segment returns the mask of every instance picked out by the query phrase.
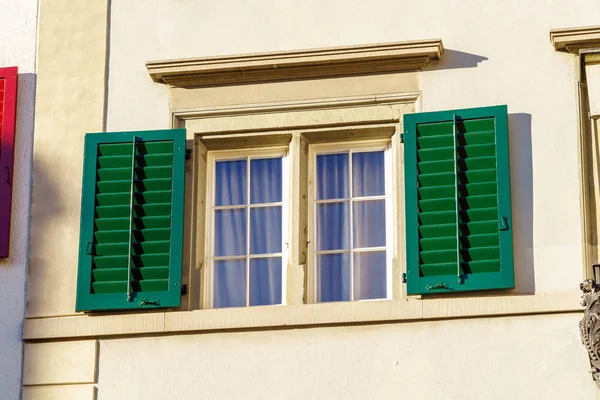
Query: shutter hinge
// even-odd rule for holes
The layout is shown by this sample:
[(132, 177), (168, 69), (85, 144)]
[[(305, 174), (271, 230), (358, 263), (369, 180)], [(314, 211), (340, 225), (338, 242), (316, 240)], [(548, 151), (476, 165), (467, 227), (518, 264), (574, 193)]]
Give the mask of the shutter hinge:
[(85, 253), (91, 255), (93, 255), (93, 242), (88, 240), (89, 241), (86, 241)]
[(187, 284), (183, 284), (181, 288), (181, 295), (187, 295), (188, 293)]
[(186, 149), (185, 154), (185, 158), (186, 160), (190, 160), (192, 157), (192, 149)]
[(407, 283), (407, 275), (406, 273), (402, 273), (402, 283)]
[(498, 226), (498, 229), (501, 231), (505, 231), (509, 230), (508, 222), (508, 218), (505, 216), (501, 216), (500, 219)]
[(400, 133), (400, 143), (404, 143), (405, 139), (405, 133)]

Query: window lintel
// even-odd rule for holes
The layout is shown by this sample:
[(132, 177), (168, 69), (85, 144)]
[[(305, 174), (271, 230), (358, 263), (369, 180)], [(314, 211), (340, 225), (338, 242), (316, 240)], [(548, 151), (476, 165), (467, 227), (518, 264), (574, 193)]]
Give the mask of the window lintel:
[(147, 62), (146, 67), (152, 79), (156, 82), (183, 88), (240, 84), (297, 79), (308, 79), (389, 72), (414, 71), (423, 69), (430, 61), (441, 59), (444, 49), (441, 39), (423, 40), (364, 45), (250, 54), (181, 59)]
[(567, 52), (573, 54), (579, 54), (580, 49), (600, 48), (600, 26), (589, 26), (587, 27), (578, 27), (572, 28), (554, 29), (550, 31), (550, 40), (556, 51)]

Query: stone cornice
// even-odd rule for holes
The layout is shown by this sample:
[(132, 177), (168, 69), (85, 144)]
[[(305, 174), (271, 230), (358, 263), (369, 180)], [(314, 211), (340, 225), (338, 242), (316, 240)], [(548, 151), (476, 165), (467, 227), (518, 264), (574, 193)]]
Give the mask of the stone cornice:
[(583, 27), (560, 29), (555, 29), (550, 31), (550, 40), (556, 51), (567, 52), (573, 54), (578, 54), (580, 49), (596, 48), (600, 48), (600, 26), (591, 26), (587, 27)]
[(297, 79), (303, 79), (379, 73), (386, 72), (413, 71), (423, 69), (430, 61), (440, 59), (444, 50), (441, 39), (330, 48), (254, 54), (159, 61), (151, 61), (146, 64), (150, 76), (156, 82), (178, 87), (195, 87), (240, 84)]

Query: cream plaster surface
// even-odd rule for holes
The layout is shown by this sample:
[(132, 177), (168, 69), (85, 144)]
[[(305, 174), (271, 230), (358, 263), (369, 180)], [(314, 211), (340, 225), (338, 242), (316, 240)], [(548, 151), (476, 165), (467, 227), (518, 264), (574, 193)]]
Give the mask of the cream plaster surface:
[(13, 176), (11, 237), (9, 257), (0, 259), (0, 399), (18, 399), (21, 383), (22, 361), (22, 325), (25, 309), (25, 291), (28, 261), (31, 178), (33, 140), (33, 125), (36, 77), (35, 72), (36, 32), (37, 20), (37, 0), (22, 0), (17, 2), (0, 2), (0, 67), (17, 66), (19, 70), (17, 104), (16, 135)]
[(81, 1), (59, 0), (41, 1), (38, 61), (38, 81), (35, 125), (36, 131), (34, 158), (30, 271), (28, 317), (74, 314), (78, 252), (83, 150), (83, 141), (85, 132), (98, 132), (103, 130), (104, 120), (105, 60), (106, 56), (107, 0)]
[(23, 385), (43, 385), (95, 383), (96, 373), (97, 342), (93, 340), (82, 341), (50, 343), (26, 343), (24, 351), (24, 358)]
[[(28, 317), (70, 317), (32, 319), (30, 339), (47, 340), (81, 335), (100, 336), (98, 399), (173, 398), (283, 398), (287, 399), (396, 398), (404, 393), (422, 399), (595, 398), (595, 389), (587, 372), (588, 362), (576, 330), (580, 313), (382, 324), (378, 325), (210, 333), (154, 337), (142, 336), (182, 330), (224, 329), (238, 322), (240, 330), (261, 327), (260, 309), (147, 314), (99, 316), (74, 316), (83, 143), (84, 132), (170, 128), (172, 110), (318, 98), (421, 91), (416, 109), (427, 111), (508, 103), (509, 115), (516, 281), (518, 294), (564, 292), (575, 290), (582, 278), (580, 213), (577, 178), (577, 117), (573, 56), (555, 52), (547, 39), (550, 28), (593, 24), (600, 19), (600, 9), (593, 0), (537, 2), (505, 1), (362, 2), (341, 0), (293, 2), (276, 0), (211, 2), (149, 0), (99, 1), (41, 0), (39, 66), (29, 303)], [(420, 72), (385, 76), (194, 90), (169, 88), (151, 81), (144, 64), (153, 60), (423, 39), (441, 37), (446, 48), (443, 59)], [(414, 299), (418, 317), (444, 318), (481, 316), (476, 298), (441, 301), (436, 308)], [(357, 112), (356, 119), (396, 120), (390, 111)], [(265, 119), (237, 117), (230, 120), (229, 130), (244, 129), (246, 123)], [(333, 305), (330, 318), (321, 313), (315, 317), (325, 325), (341, 315)], [(218, 121), (195, 121), (199, 132), (214, 129)], [(141, 335), (120, 340), (101, 337), (132, 333)], [(309, 310), (297, 312), (300, 321), (312, 320)], [(303, 114), (327, 121), (326, 111)], [(48, 342), (49, 353), (59, 351), (60, 343)], [(352, 323), (353, 313), (349, 310), (340, 323)], [(512, 302), (507, 297), (492, 304), (491, 308)], [(573, 311), (571, 296), (567, 307), (549, 312)], [(62, 379), (40, 379), (40, 383), (59, 383)], [(372, 304), (386, 312), (391, 304)], [(30, 370), (42, 367), (31, 360)], [(42, 391), (26, 388), (24, 394)]]
[[(582, 280), (580, 219), (577, 178), (576, 103), (572, 56), (555, 52), (548, 40), (548, 32), (555, 27), (590, 25), (600, 20), (600, 10), (594, 0), (526, 4), (517, 0), (501, 2), (467, 0), (459, 3), (445, 1), (401, 3), (391, 1), (363, 2), (332, 1), (324, 4), (315, 0), (299, 3), (266, 0), (252, 3), (237, 1), (211, 4), (182, 1), (137, 0), (112, 3), (111, 13), (107, 121), (108, 130), (154, 129), (165, 128), (170, 124), (167, 86), (154, 83), (144, 70), (146, 61), (169, 59), (422, 39), (441, 37), (446, 50), (441, 61), (432, 63), (418, 74), (418, 89), (422, 91), (422, 111), (508, 104), (511, 141), (512, 187), (516, 282), (519, 292), (571, 290)], [(273, 92), (276, 85), (255, 85), (186, 91), (184, 96), (196, 97), (199, 106), (281, 100), (281, 96), (310, 96), (309, 83), (297, 82), (297, 90)], [(182, 106), (178, 93), (170, 106), (176, 109)], [(362, 94), (361, 89), (346, 88), (348, 93)], [(405, 90), (414, 90), (413, 81), (409, 80)], [(399, 78), (390, 88), (404, 85)], [(333, 79), (322, 84), (338, 83)], [(466, 26), (456, 21), (469, 21)]]
[(26, 387), (23, 389), (22, 400), (96, 400), (96, 387), (92, 384), (79, 384), (77, 385), (63, 385), (41, 386), (36, 386)]
[(404, 398), (433, 400), (464, 399), (595, 399), (595, 386), (590, 380), (585, 349), (580, 344), (577, 328), (578, 315), (551, 315), (525, 317), (346, 327), (338, 327), (122, 339), (100, 341), (98, 388), (98, 400), (156, 398), (233, 399), (395, 399)]

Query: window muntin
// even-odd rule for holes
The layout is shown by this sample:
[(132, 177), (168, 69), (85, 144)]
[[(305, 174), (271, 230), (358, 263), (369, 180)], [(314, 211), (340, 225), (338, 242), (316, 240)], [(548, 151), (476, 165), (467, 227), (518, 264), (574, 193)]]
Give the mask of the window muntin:
[(212, 200), (211, 214), (212, 222), (211, 236), (212, 293), (212, 306), (216, 308), (278, 304), (282, 304), (285, 297), (285, 237), (287, 223), (285, 219), (286, 212), (284, 179), (286, 167), (285, 150), (274, 151), (244, 151), (249, 156), (243, 157), (235, 156), (240, 153), (228, 151), (209, 153), (213, 161)]
[(312, 153), (312, 181), (314, 182), (312, 212), (313, 233), (316, 240), (313, 255), (315, 296), (316, 302), (360, 300), (388, 298), (390, 291), (391, 246), (392, 240), (389, 220), (392, 215), (390, 200), (390, 183), (391, 179), (389, 141), (341, 145), (315, 145)]

